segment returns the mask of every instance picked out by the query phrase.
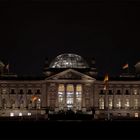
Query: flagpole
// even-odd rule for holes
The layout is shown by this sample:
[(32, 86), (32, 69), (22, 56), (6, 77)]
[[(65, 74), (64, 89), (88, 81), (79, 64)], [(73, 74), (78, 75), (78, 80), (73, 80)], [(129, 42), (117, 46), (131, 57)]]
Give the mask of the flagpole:
[[(109, 96), (107, 94), (107, 90), (109, 89), (108, 80), (107, 82), (106, 94), (107, 98), (107, 118), (109, 121)], [(108, 90), (108, 92), (109, 92), (109, 91)]]
[(108, 86), (109, 82), (109, 79), (108, 74), (106, 74), (104, 80), (105, 87), (104, 85), (105, 89), (104, 87), (105, 93), (105, 109), (107, 106), (107, 118), (109, 121), (109, 97), (107, 95), (107, 91), (109, 88), (109, 84)]
[(107, 94), (108, 86), (108, 81), (106, 81), (104, 91), (105, 89), (105, 109), (107, 109), (107, 120), (109, 120), (109, 98)]
[(129, 75), (129, 65), (128, 67), (128, 70), (127, 71)]
[(9, 62), (6, 66), (7, 73), (9, 74)]
[(8, 64), (8, 75), (10, 71), (9, 68), (9, 62)]
[(8, 69), (8, 75), (9, 73), (9, 67)]
[(127, 63), (121, 68), (126, 71), (123, 71), (126, 73), (124, 74), (129, 74), (129, 64)]

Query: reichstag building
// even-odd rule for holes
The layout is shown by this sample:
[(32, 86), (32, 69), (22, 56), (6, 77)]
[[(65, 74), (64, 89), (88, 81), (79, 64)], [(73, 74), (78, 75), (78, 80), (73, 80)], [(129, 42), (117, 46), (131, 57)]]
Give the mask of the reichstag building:
[(44, 70), (43, 72), (44, 76), (40, 77), (23, 77), (11, 74), (6, 74), (4, 71), (4, 66), (3, 62), (0, 62), (0, 74), (1, 72), (0, 81), (0, 116), (12, 116), (10, 117), (19, 116), (33, 116), (36, 114), (44, 116), (47, 114), (46, 109), (48, 109), (50, 113), (56, 113), (63, 110), (64, 111), (71, 110), (75, 112), (80, 111), (84, 114), (90, 114), (94, 108), (94, 118), (104, 118), (109, 115), (115, 117), (122, 116), (126, 117), (139, 118), (140, 116), (140, 80), (139, 75), (140, 63), (135, 64), (136, 72), (134, 75), (121, 76), (115, 77), (109, 77), (106, 90), (105, 87), (104, 77), (98, 77), (98, 73), (95, 66), (95, 61), (91, 60), (90, 66), (80, 55), (67, 53), (57, 56), (50, 64), (46, 59)]

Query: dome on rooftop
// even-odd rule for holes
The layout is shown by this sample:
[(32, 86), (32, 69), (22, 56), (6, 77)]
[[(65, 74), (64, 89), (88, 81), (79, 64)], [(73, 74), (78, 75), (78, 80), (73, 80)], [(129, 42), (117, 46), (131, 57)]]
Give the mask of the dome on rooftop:
[(89, 66), (85, 60), (80, 56), (76, 54), (66, 53), (67, 54), (62, 54), (57, 56), (52, 62), (49, 67), (52, 68), (89, 68)]

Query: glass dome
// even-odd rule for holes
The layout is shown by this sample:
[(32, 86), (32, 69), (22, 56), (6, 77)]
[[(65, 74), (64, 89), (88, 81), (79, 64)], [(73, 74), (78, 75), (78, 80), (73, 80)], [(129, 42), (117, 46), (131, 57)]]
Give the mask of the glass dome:
[(89, 67), (85, 60), (80, 56), (76, 54), (71, 54), (67, 53), (69, 54), (62, 54), (58, 56), (54, 59), (50, 65), (50, 68), (89, 68)]

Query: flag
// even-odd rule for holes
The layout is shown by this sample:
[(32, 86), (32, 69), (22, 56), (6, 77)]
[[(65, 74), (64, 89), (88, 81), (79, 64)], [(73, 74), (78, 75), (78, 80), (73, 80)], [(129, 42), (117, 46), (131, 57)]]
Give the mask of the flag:
[(109, 77), (107, 73), (104, 78), (104, 90), (108, 89), (107, 88), (108, 83), (109, 79)]
[(106, 74), (104, 78), (104, 82), (107, 82), (109, 79), (108, 74)]
[(129, 67), (128, 63), (126, 64), (121, 68), (124, 69), (125, 69)]
[(36, 99), (37, 100), (38, 97), (36, 96), (32, 96), (31, 100), (32, 100), (33, 103)]

